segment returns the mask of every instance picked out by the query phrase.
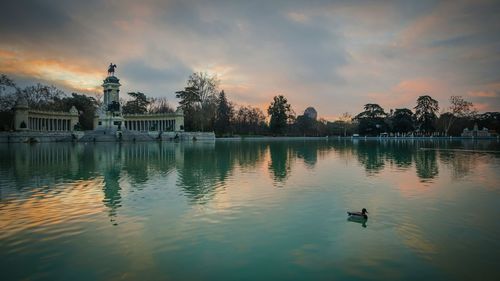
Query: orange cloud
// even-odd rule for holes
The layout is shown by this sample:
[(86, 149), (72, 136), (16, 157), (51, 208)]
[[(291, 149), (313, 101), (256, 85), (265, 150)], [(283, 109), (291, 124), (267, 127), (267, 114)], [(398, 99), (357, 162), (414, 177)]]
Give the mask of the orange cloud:
[(418, 18), (400, 33), (398, 40), (398, 45), (415, 50), (417, 50), (416, 46), (422, 46), (424, 41), (440, 40), (446, 38), (452, 38), (476, 31), (479, 27), (469, 24), (463, 19), (468, 17), (467, 16), (469, 10), (474, 4), (474, 8), (483, 4), (478, 1), (466, 1), (452, 1), (448, 2), (444, 1), (440, 2), (430, 13)]
[(56, 59), (34, 59), (25, 53), (0, 49), (0, 72), (8, 74), (13, 73), (20, 76), (29, 77), (33, 77), (37, 79), (53, 82), (64, 86), (75, 91), (92, 93), (100, 90), (101, 80), (104, 74), (100, 71), (94, 69), (90, 69), (77, 62), (64, 61)]
[(481, 111), (489, 111), (490, 105), (491, 104), (485, 103), (474, 103), (474, 106), (476, 110)]
[(477, 91), (469, 92), (468, 95), (472, 97), (481, 97), (490, 98), (494, 98), (498, 96), (498, 93), (490, 90), (491, 91)]
[(412, 107), (416, 102), (417, 98), (422, 95), (429, 95), (441, 102), (448, 99), (449, 91), (444, 83), (432, 78), (417, 78), (413, 79), (409, 79), (401, 81), (386, 92), (374, 92), (366, 94), (366, 96), (376, 102), (380, 103), (381, 106), (385, 108), (408, 107)]
[(308, 21), (309, 19), (305, 14), (301, 13), (293, 12), (291, 12), (287, 14), (288, 18), (289, 18), (293, 21), (301, 23), (304, 23)]

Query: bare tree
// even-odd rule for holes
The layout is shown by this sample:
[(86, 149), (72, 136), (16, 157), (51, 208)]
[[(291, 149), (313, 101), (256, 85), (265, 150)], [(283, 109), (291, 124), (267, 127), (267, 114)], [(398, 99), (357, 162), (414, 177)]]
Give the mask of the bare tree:
[(462, 96), (451, 96), (449, 100), (450, 102), (450, 107), (448, 108), (447, 117), (444, 122), (445, 135), (447, 136), (450, 129), (455, 122), (459, 118), (465, 118), (474, 116), (478, 112), (474, 108), (472, 103), (463, 99)]
[(2, 73), (0, 76), (0, 111), (9, 111), (15, 104), (20, 90), (16, 85), (14, 81)]
[(346, 136), (347, 128), (352, 122), (353, 117), (349, 112), (345, 112), (337, 119), (342, 122), (344, 131), (344, 137)]
[(160, 98), (151, 98), (149, 103), (147, 107), (147, 111), (150, 113), (170, 113), (175, 112), (173, 108), (169, 103), (166, 97), (162, 97)]
[(63, 91), (59, 89), (54, 86), (48, 86), (40, 84), (37, 84), (33, 86), (29, 86), (24, 88), (21, 93), (26, 99), (30, 108), (36, 109), (49, 110), (53, 110), (58, 104), (66, 95)]
[(193, 87), (197, 89), (202, 109), (207, 103), (211, 103), (216, 100), (218, 92), (218, 88), (220, 81), (216, 75), (211, 76), (205, 72), (198, 72), (191, 74), (188, 80), (187, 87)]
[(97, 92), (93, 94), (95, 100), (98, 107), (100, 107), (103, 103), (103, 93), (101, 92)]

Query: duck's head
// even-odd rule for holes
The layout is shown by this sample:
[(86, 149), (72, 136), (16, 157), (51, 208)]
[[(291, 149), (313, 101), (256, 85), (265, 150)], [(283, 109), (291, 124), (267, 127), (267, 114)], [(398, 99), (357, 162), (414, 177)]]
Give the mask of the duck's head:
[(368, 213), (368, 212), (364, 207), (362, 210), (362, 214)]

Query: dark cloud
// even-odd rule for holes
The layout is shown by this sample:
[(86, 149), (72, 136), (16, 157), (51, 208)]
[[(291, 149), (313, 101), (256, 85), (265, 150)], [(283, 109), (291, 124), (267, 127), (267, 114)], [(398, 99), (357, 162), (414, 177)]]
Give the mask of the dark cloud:
[[(215, 1), (110, 0), (64, 1), (17, 0), (3, 1), (0, 22), (0, 50), (15, 50), (17, 55), (54, 60), (104, 72), (107, 64), (112, 61), (118, 65), (117, 73), (124, 83), (123, 92), (139, 90), (158, 96), (166, 93), (172, 97), (174, 92), (183, 86), (189, 74), (194, 71), (220, 71), (223, 84), (233, 89), (236, 102), (265, 103), (276, 93), (283, 93), (301, 109), (313, 104), (324, 115), (337, 115), (344, 111), (358, 111), (367, 96), (376, 97), (375, 93), (384, 93), (384, 97), (391, 95), (402, 81), (433, 79), (443, 81), (454, 94), (482, 91), (497, 91), (500, 41), (500, 4), (496, 1), (364, 1)], [(42, 76), (36, 77), (50, 83), (50, 77)], [(63, 74), (52, 82), (59, 83)], [(30, 77), (16, 76), (26, 81)], [(445, 95), (436, 98), (446, 100)]]
[(172, 83), (177, 81), (186, 79), (193, 71), (187, 66), (179, 62), (172, 64), (159, 68), (152, 67), (141, 60), (136, 59), (134, 60), (126, 61), (121, 64), (120, 69), (116, 69), (119, 71), (121, 77), (125, 78), (131, 82), (137, 82), (147, 84)]

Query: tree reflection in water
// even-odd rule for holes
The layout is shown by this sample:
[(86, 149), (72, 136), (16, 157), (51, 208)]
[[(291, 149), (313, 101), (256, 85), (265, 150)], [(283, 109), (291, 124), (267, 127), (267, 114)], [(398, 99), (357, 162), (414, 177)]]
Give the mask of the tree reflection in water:
[(176, 187), (194, 204), (201, 204), (211, 200), (220, 189), (225, 188), (227, 180), (236, 171), (266, 172), (275, 184), (284, 186), (298, 164), (313, 170), (325, 156), (333, 154), (338, 158), (346, 161), (346, 165), (352, 165), (352, 159), (356, 159), (364, 168), (368, 175), (375, 176), (388, 167), (406, 170), (415, 167), (416, 173), (421, 181), (431, 181), (439, 176), (440, 165), (450, 166), (455, 177), (464, 176), (475, 167), (477, 158), (500, 157), (498, 153), (492, 155), (457, 152), (456, 149), (478, 149), (499, 150), (499, 143), (495, 142), (395, 140), (330, 140), (310, 141), (219, 141), (208, 143), (128, 143), (74, 144), (70, 143), (58, 144), (8, 144), (0, 146), (0, 176), (4, 179), (8, 179), (11, 184), (2, 186), (0, 198), (22, 195), (31, 189), (43, 186), (47, 188), (64, 188), (56, 184), (64, 182), (91, 179), (102, 176), (104, 180), (102, 188), (104, 197), (103, 201), (114, 223), (123, 202), (124, 180), (132, 190), (140, 190), (146, 187), (151, 179), (164, 180), (174, 172)]
[(416, 157), (415, 161), (417, 176), (424, 182), (429, 181), (435, 178), (439, 173), (437, 162), (437, 151), (433, 149), (431, 150), (420, 150), (416, 152)]
[(271, 142), (269, 145), (270, 160), (268, 164), (268, 168), (271, 175), (275, 183), (284, 183), (288, 177), (291, 170), (291, 165), (289, 157), (290, 157), (289, 152), (289, 146), (287, 143), (277, 142)]

